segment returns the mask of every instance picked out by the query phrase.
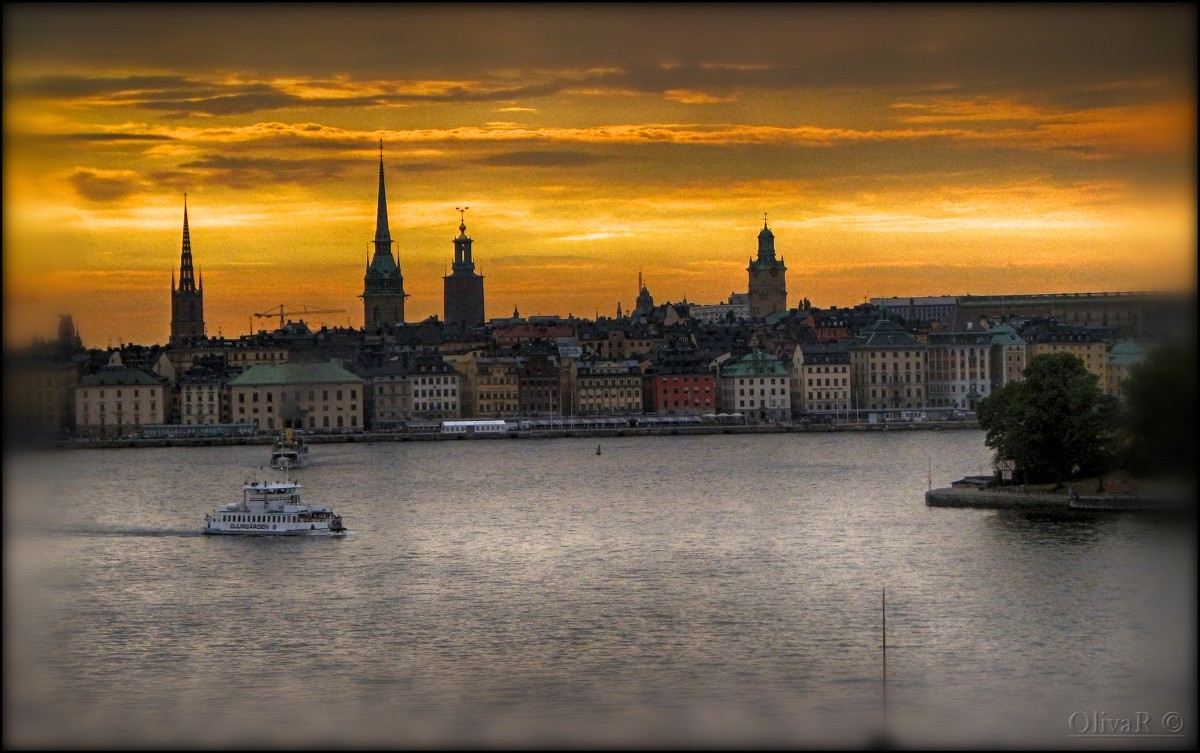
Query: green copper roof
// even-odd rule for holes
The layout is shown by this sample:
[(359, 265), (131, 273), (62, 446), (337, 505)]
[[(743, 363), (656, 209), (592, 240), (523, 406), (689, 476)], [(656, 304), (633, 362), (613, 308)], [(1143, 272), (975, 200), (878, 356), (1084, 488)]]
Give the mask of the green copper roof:
[(721, 369), (721, 375), (727, 377), (741, 377), (788, 376), (788, 372), (785, 366), (776, 358), (762, 351), (754, 351)]
[(1134, 342), (1126, 340), (1124, 341), (1119, 341), (1113, 345), (1108, 354), (1108, 360), (1110, 365), (1117, 365), (1130, 366), (1135, 365), (1144, 360), (1146, 355), (1144, 350)]
[(867, 348), (884, 348), (888, 349), (903, 348), (922, 348), (926, 346), (891, 320), (880, 319), (870, 326), (862, 330), (855, 339), (851, 347), (856, 349)]
[(231, 380), (229, 386), (240, 386), (345, 383), (361, 383), (362, 379), (345, 369), (330, 363), (288, 363), (286, 364), (267, 364), (253, 366)]
[(140, 385), (162, 386), (162, 381), (142, 369), (123, 366), (106, 366), (82, 381), (81, 386), (102, 386), (111, 385), (118, 386), (129, 385), (133, 386)]

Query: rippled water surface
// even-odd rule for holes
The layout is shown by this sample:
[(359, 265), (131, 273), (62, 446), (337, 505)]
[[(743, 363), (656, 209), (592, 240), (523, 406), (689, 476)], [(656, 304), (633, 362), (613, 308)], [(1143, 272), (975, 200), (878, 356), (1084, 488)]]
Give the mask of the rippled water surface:
[[(338, 540), (199, 536), (204, 513), (240, 495), (239, 485), (269, 457), (265, 446), (12, 453), (5, 457), (5, 733), (6, 745), (218, 745), (687, 744), (862, 745), (881, 725), (880, 591), (887, 588), (889, 730), (903, 744), (1036, 744), (1072, 748), (1070, 715), (1184, 714), (1184, 744), (1195, 746), (1195, 529), (1128, 517), (1057, 521), (984, 511), (928, 509), (922, 500), (930, 475), (935, 486), (988, 467), (979, 431), (606, 439), (598, 457), (595, 439), (313, 445), (314, 464), (297, 473), (309, 502), (331, 502), (354, 532)], [(1130, 748), (1145, 740), (1108, 740)]]

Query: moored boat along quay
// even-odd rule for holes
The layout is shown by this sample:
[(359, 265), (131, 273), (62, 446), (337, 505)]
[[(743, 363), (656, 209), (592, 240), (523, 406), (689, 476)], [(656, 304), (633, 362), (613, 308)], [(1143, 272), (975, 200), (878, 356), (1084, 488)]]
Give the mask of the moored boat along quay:
[[(948, 422), (808, 424), (710, 425), (661, 427), (623, 427), (515, 430), (494, 433), (398, 432), (368, 432), (337, 434), (305, 434), (307, 444), (335, 443), (466, 440), (547, 439), (570, 437), (614, 437), (731, 434), (816, 433), (838, 432), (921, 431), (980, 429), (976, 421)], [(33, 446), (63, 449), (254, 445), (275, 442), (275, 436), (265, 435), (222, 437), (189, 437), (155, 438), (131, 437), (100, 439), (72, 439), (41, 443)]]
[(1195, 514), (1196, 506), (1194, 493), (1190, 496), (1183, 490), (1177, 491), (1133, 494), (1129, 493), (1081, 494), (1009, 491), (955, 487), (932, 489), (925, 493), (926, 504), (931, 507), (1006, 510), (1036, 513), (1079, 514), (1103, 512), (1132, 512), (1166, 514)]

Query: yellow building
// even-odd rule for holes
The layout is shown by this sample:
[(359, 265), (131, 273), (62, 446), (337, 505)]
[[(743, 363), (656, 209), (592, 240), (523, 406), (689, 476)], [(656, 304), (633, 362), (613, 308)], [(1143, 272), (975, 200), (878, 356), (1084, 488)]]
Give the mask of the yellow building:
[(571, 403), (574, 415), (614, 415), (641, 414), (643, 410), (642, 377), (641, 368), (637, 362), (629, 360), (620, 361), (592, 360), (572, 362), (568, 383), (571, 389)]
[(84, 379), (75, 390), (76, 431), (78, 435), (98, 438), (136, 435), (144, 425), (165, 423), (168, 402), (171, 398), (169, 388), (162, 379), (139, 368), (111, 365), (102, 368), (94, 374)]
[(301, 428), (312, 432), (361, 431), (363, 427), (363, 379), (332, 363), (290, 363), (254, 366), (235, 377), (229, 382), (230, 415), (233, 422), (253, 422), (259, 429), (272, 432), (285, 428)]
[(851, 408), (850, 358), (846, 343), (832, 343), (806, 344), (796, 347), (789, 365), (791, 394), (791, 408), (794, 413), (814, 413), (847, 411)]
[(927, 405), (928, 395), (926, 390), (928, 366), (927, 347), (892, 321), (881, 319), (860, 332), (849, 348), (851, 361), (851, 381), (856, 409), (871, 409), (919, 408)]

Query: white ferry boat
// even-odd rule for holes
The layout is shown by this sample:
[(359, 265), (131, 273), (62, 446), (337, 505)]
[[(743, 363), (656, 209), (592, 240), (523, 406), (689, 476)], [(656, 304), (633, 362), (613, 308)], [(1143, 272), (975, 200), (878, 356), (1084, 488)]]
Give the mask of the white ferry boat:
[(308, 465), (309, 457), (309, 449), (301, 434), (289, 428), (284, 430), (284, 434), (276, 441), (272, 449), (271, 466), (277, 468), (301, 468)]
[(308, 505), (301, 501), (300, 484), (285, 478), (283, 482), (257, 481), (244, 484), (242, 501), (225, 504), (206, 515), (203, 532), (209, 534), (254, 535), (289, 535), (344, 534), (346, 530), (342, 517), (327, 505)]

